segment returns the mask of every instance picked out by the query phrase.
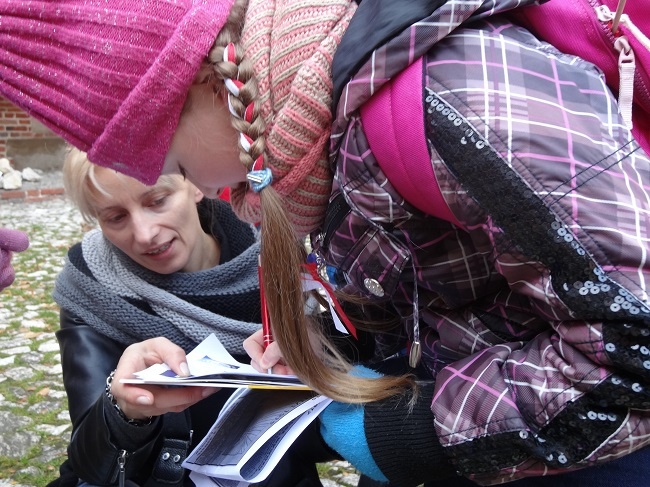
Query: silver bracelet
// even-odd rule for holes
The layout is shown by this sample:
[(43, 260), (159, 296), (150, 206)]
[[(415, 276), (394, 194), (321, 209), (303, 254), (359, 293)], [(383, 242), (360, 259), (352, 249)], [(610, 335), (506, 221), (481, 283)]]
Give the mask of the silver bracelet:
[(133, 426), (141, 427), (150, 425), (153, 420), (153, 416), (149, 416), (148, 418), (138, 419), (132, 419), (127, 417), (121, 409), (116, 401), (111, 388), (115, 373), (114, 369), (109, 375), (106, 380), (106, 384), (105, 391), (107, 397), (116, 410), (118, 414), (124, 421)]

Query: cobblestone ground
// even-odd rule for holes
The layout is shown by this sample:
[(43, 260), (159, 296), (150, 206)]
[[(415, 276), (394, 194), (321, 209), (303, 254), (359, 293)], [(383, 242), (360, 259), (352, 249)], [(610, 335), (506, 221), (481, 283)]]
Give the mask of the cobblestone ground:
[[(81, 238), (83, 222), (76, 210), (64, 199), (60, 197), (40, 202), (27, 203), (10, 201), (0, 201), (0, 226), (25, 230), (30, 236), (30, 249), (14, 256), (16, 280), (12, 286), (0, 293), (0, 487), (42, 487), (57, 476), (58, 466), (65, 457), (65, 450), (71, 430), (65, 392), (62, 384), (59, 350), (54, 333), (58, 326), (58, 308), (51, 298), (54, 280), (62, 265), (68, 247)], [(322, 465), (323, 487), (349, 487), (357, 484), (358, 478), (356, 471), (343, 461)]]

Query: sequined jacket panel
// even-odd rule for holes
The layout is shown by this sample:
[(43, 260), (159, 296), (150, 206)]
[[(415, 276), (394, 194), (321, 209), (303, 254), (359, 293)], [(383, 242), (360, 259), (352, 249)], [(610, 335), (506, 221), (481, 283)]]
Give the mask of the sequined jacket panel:
[[(486, 486), (527, 476), (551, 474), (612, 460), (650, 443), (650, 309), (648, 301), (650, 240), (650, 161), (618, 116), (616, 100), (607, 88), (600, 71), (591, 64), (556, 51), (499, 14), (518, 3), (505, 0), (494, 2), (449, 1), (375, 50), (342, 91), (334, 122), (331, 150), (335, 181), (328, 218), (320, 233), (312, 235), (315, 250), (344, 275), (347, 289), (396, 309), (404, 325), (405, 339), (412, 343), (417, 329), (423, 350), (421, 360), (437, 383), (432, 408), (436, 421), (431, 427), (461, 473)], [(429, 159), (428, 168), (409, 175), (413, 186), (441, 197), (442, 204), (424, 212), (412, 194), (401, 194), (387, 173), (400, 165), (372, 148), (387, 146), (371, 136), (372, 117), (383, 116), (384, 137), (398, 141), (420, 129)], [(405, 123), (392, 113), (367, 108), (380, 90), (390, 90), (395, 103), (413, 102), (413, 117)], [(413, 100), (403, 91), (405, 73), (418, 63), (417, 76), (411, 76)], [(396, 338), (383, 342), (387, 354), (405, 345)]]

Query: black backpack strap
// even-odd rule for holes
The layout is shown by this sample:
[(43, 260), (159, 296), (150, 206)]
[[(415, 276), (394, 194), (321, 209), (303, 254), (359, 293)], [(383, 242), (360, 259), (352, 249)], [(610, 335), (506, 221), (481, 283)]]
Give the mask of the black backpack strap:
[(352, 18), (350, 23), (333, 58), (333, 91), (332, 110), (335, 111), (344, 87), (370, 56), (373, 51), (417, 21), (425, 18), (449, 0), (358, 0), (359, 6)]

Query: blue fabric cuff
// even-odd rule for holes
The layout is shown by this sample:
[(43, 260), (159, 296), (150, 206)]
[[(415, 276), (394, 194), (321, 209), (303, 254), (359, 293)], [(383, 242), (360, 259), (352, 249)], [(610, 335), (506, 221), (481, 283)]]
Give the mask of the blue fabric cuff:
[[(377, 481), (388, 482), (388, 480), (378, 467), (373, 458), (368, 445), (364, 429), (364, 409), (362, 405), (348, 404), (333, 401), (320, 415), (321, 426), (320, 431), (323, 438), (328, 445), (363, 474)], [(362, 367), (355, 367), (351, 373), (358, 376), (370, 378), (382, 377), (376, 371)]]

